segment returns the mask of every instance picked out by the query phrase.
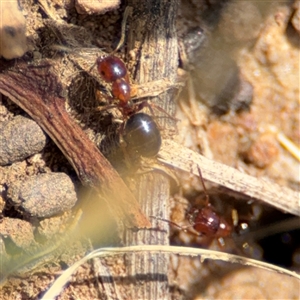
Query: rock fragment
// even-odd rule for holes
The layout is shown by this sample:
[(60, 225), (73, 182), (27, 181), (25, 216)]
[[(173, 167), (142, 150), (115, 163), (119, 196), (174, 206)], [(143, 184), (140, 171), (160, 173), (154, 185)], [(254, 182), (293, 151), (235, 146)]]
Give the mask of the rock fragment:
[[(8, 239), (10, 239), (13, 243), (17, 247), (25, 249), (29, 247), (35, 243), (34, 238), (33, 228), (31, 224), (25, 220), (9, 218), (3, 218), (1, 222), (0, 231), (0, 236), (3, 237), (4, 241)], [(8, 250), (10, 249), (5, 249)]]
[(25, 18), (19, 8), (17, 0), (11, 0), (9, 1), (1, 1), (0, 10), (0, 56), (2, 56), (6, 59), (11, 59), (20, 57), (24, 55), (27, 50), (26, 35), (26, 29)]
[(78, 13), (81, 14), (97, 14), (104, 13), (111, 10), (116, 9), (120, 6), (120, 0), (110, 0), (106, 1), (100, 0), (96, 1), (84, 0), (76, 0), (75, 3), (75, 7)]
[(278, 158), (279, 152), (279, 148), (278, 144), (273, 135), (269, 134), (263, 134), (257, 138), (252, 144), (248, 151), (246, 153), (246, 160), (254, 165), (259, 168), (265, 168), (271, 164)]
[(29, 177), (28, 180), (15, 182), (8, 188), (8, 198), (11, 204), (19, 211), (34, 217), (42, 218), (49, 217), (61, 213), (70, 209), (75, 205), (77, 198), (74, 185), (70, 178), (64, 173), (47, 173)]
[(2, 166), (16, 162), (24, 160), (24, 159), (41, 151), (45, 147), (47, 138), (46, 139), (46, 135), (36, 122), (28, 118), (21, 116), (16, 116), (15, 118), (9, 121), (4, 122), (0, 123), (0, 165)]

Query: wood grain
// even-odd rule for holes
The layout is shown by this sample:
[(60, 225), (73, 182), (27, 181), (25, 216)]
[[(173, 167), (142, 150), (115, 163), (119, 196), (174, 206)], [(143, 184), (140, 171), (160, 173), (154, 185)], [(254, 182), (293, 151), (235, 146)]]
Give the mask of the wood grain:
[(295, 215), (300, 216), (300, 193), (262, 178), (257, 178), (241, 172), (233, 168), (209, 159), (187, 148), (182, 146), (171, 140), (165, 140), (159, 155), (159, 161), (160, 161), (174, 168), (193, 173), (194, 175), (199, 176), (197, 166), (201, 167), (201, 172), (204, 179), (217, 184), (228, 189), (238, 194), (239, 197), (244, 197), (261, 201), (274, 207), (284, 212), (287, 212)]
[[(125, 41), (127, 56), (126, 61), (135, 84), (141, 85), (148, 84), (154, 81), (166, 80), (175, 86), (178, 64), (177, 35), (175, 25), (178, 5), (178, 1), (145, 0), (139, 1), (130, 1), (126, 2), (132, 11), (127, 20), (127, 29)], [(109, 299), (170, 299), (168, 275), (169, 267), (169, 256), (161, 253), (129, 253), (115, 259), (115, 265), (118, 264), (119, 268), (108, 268), (105, 262), (99, 265), (99, 274), (111, 273), (111, 282), (100, 283), (99, 287)], [(169, 219), (170, 209), (169, 199), (170, 195), (170, 186), (169, 177), (161, 172), (152, 171), (135, 177), (135, 195), (146, 215), (157, 216)], [(154, 219), (150, 219), (152, 225), (152, 229), (141, 230), (137, 232), (126, 230), (121, 237), (124, 245), (169, 245), (169, 224), (163, 224)], [(142, 98), (162, 108), (170, 115), (174, 115), (175, 109), (174, 99), (177, 88), (166, 90), (157, 97)], [(159, 124), (163, 138), (167, 137), (171, 138), (176, 129), (176, 122), (160, 111), (155, 110), (155, 119)], [(135, 57), (134, 61), (129, 59)], [(118, 275), (123, 273), (123, 276)]]

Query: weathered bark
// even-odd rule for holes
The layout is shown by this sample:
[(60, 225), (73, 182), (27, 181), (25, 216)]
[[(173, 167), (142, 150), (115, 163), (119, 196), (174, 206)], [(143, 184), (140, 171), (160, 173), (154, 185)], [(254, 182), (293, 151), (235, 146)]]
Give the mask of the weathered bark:
[[(130, 0), (127, 4), (133, 8), (132, 15), (128, 21), (127, 46), (129, 51), (134, 51), (138, 62), (135, 72), (135, 82), (141, 84), (165, 78), (175, 83), (178, 63), (177, 41), (175, 25), (175, 20), (177, 12), (178, 1), (147, 0), (143, 1)], [(133, 299), (167, 299), (169, 294), (168, 283), (168, 255), (158, 254), (155, 255), (151, 254), (131, 254), (127, 255), (126, 260), (131, 263), (131, 272), (128, 276), (134, 276), (133, 295)], [(167, 176), (157, 172), (152, 172), (139, 177), (137, 181), (137, 191), (136, 196), (146, 216), (159, 216), (166, 219), (169, 219), (169, 179)], [(153, 230), (143, 230), (138, 232), (134, 232), (129, 230), (125, 233), (124, 240), (124, 245), (156, 244), (165, 245), (169, 245), (169, 225), (158, 223), (156, 219), (152, 219)], [(149, 99), (149, 101), (154, 101), (156, 105), (164, 109), (168, 114), (173, 115), (175, 110), (174, 101), (174, 90), (171, 89), (162, 94), (159, 99)], [(174, 126), (174, 121), (168, 118), (162, 118), (159, 123), (162, 128), (163, 136), (170, 135)], [(140, 276), (136, 276), (137, 274), (146, 276), (144, 278)], [(164, 117), (163, 113), (159, 113)]]
[[(126, 43), (127, 57), (130, 62), (130, 57), (135, 57), (135, 68), (130, 70), (136, 84), (144, 84), (155, 80), (166, 79), (175, 83), (178, 63), (177, 40), (175, 26), (175, 20), (179, 1), (146, 0), (142, 1), (128, 0), (128, 6), (132, 9), (127, 21)], [(159, 254), (136, 253), (127, 255), (114, 262), (119, 266), (113, 272), (109, 272), (113, 277), (108, 280), (109, 284), (102, 283), (103, 294), (110, 299), (169, 299), (168, 271), (169, 255)], [(153, 171), (139, 176), (135, 176), (136, 184), (135, 195), (143, 211), (147, 217), (152, 216), (169, 219), (169, 206), (170, 188), (168, 176), (161, 172)], [(169, 224), (150, 217), (152, 224), (152, 229), (143, 229), (138, 231), (126, 230), (122, 237), (124, 245), (143, 245), (147, 244), (158, 245), (169, 245)], [(175, 109), (174, 97), (175, 89), (168, 89), (158, 97), (148, 98), (150, 102), (166, 111), (167, 114), (154, 108), (156, 117), (160, 116), (163, 118), (155, 118), (161, 128), (163, 138), (171, 138), (176, 125), (174, 120), (167, 115), (174, 115)], [(105, 275), (107, 268), (102, 265), (100, 274)]]

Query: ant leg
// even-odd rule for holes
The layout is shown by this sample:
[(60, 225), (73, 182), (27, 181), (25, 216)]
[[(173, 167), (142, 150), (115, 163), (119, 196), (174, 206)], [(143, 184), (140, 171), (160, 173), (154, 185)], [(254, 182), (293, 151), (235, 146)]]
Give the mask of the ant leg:
[(177, 227), (178, 228), (184, 230), (183, 227), (176, 223), (166, 219), (154, 216), (149, 216), (149, 218), (151, 218), (165, 222), (169, 223), (170, 224)]
[[(135, 103), (134, 104), (134, 110), (133, 114), (134, 114), (142, 110), (143, 108), (148, 107), (147, 102), (147, 100), (142, 100), (142, 101)], [(152, 115), (152, 111), (150, 109), (150, 111)]]
[(100, 96), (97, 92), (96, 97), (96, 98), (100, 103), (100, 97), (105, 98), (107, 100), (108, 104), (102, 107), (99, 106), (95, 108), (95, 111), (100, 111), (98, 112), (106, 111), (113, 108), (117, 108), (119, 107), (115, 104), (112, 104), (114, 99), (111, 97), (107, 95), (101, 93), (101, 94)]
[(180, 121), (172, 116), (162, 108), (159, 106), (152, 103), (149, 103), (149, 100), (143, 100), (139, 103), (140, 102), (136, 103), (136, 107), (135, 112), (137, 112), (141, 110), (146, 107), (149, 109), (151, 114), (155, 117), (155, 115), (153, 109), (154, 108), (158, 110), (166, 115), (171, 119), (175, 121)]
[(201, 235), (201, 234), (190, 229), (193, 229), (193, 225), (186, 226), (182, 226), (172, 221), (162, 218), (154, 216), (149, 216), (149, 218), (153, 218), (161, 221), (166, 222), (182, 230), (182, 231), (190, 233), (198, 237), (203, 235)]
[(103, 98), (110, 104), (112, 104), (114, 99), (114, 98), (104, 93), (99, 90), (96, 90), (95, 96), (97, 101), (101, 102), (101, 98)]
[[(160, 111), (167, 115), (167, 117), (168, 117), (173, 120), (177, 122), (178, 120), (169, 114), (163, 109), (160, 107), (153, 104), (150, 104), (148, 101), (150, 100), (144, 100), (138, 103), (135, 103), (135, 106), (134, 113), (136, 113), (146, 107), (150, 110), (151, 115), (155, 118), (157, 118), (157, 116), (155, 116), (155, 114), (153, 110), (153, 108), (155, 108)], [(158, 124), (157, 125), (161, 131), (162, 127)]]
[[(147, 105), (150, 111), (152, 110), (153, 113), (153, 110), (152, 109), (154, 108), (163, 113), (169, 118), (172, 120), (178, 122), (176, 121), (180, 121), (171, 115), (165, 110), (159, 106), (153, 103), (151, 103), (147, 102)], [(154, 113), (153, 114), (154, 116)]]

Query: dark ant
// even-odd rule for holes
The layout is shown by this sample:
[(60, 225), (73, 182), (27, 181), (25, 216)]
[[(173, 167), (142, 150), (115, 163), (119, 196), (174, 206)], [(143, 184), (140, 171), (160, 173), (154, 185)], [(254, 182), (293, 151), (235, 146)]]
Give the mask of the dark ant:
[(124, 121), (120, 129), (123, 138), (127, 145), (127, 149), (141, 156), (148, 157), (154, 156), (159, 152), (161, 144), (161, 135), (158, 126), (150, 115), (143, 113), (137, 113), (147, 105), (152, 112), (150, 105), (145, 101), (138, 103), (132, 103), (130, 94), (131, 90), (127, 68), (122, 60), (115, 56), (106, 56), (104, 57), (99, 57), (96, 62), (97, 68), (100, 75), (103, 79), (105, 81), (112, 84), (112, 94), (113, 98), (109, 98), (110, 104), (114, 99), (118, 100), (118, 103), (114, 105), (109, 105), (104, 109), (107, 109), (115, 107), (119, 109), (123, 116)]
[(187, 214), (187, 218), (191, 226), (182, 226), (174, 222), (167, 220), (155, 217), (154, 218), (167, 222), (175, 226), (184, 231), (187, 231), (197, 236), (205, 236), (210, 239), (217, 238), (220, 245), (224, 244), (218, 239), (229, 236), (232, 232), (232, 226), (230, 226), (226, 220), (215, 211), (212, 205), (209, 201), (209, 196), (206, 189), (200, 168), (197, 166), (204, 192), (206, 196), (205, 202), (205, 206), (201, 208), (197, 208), (193, 207)]

